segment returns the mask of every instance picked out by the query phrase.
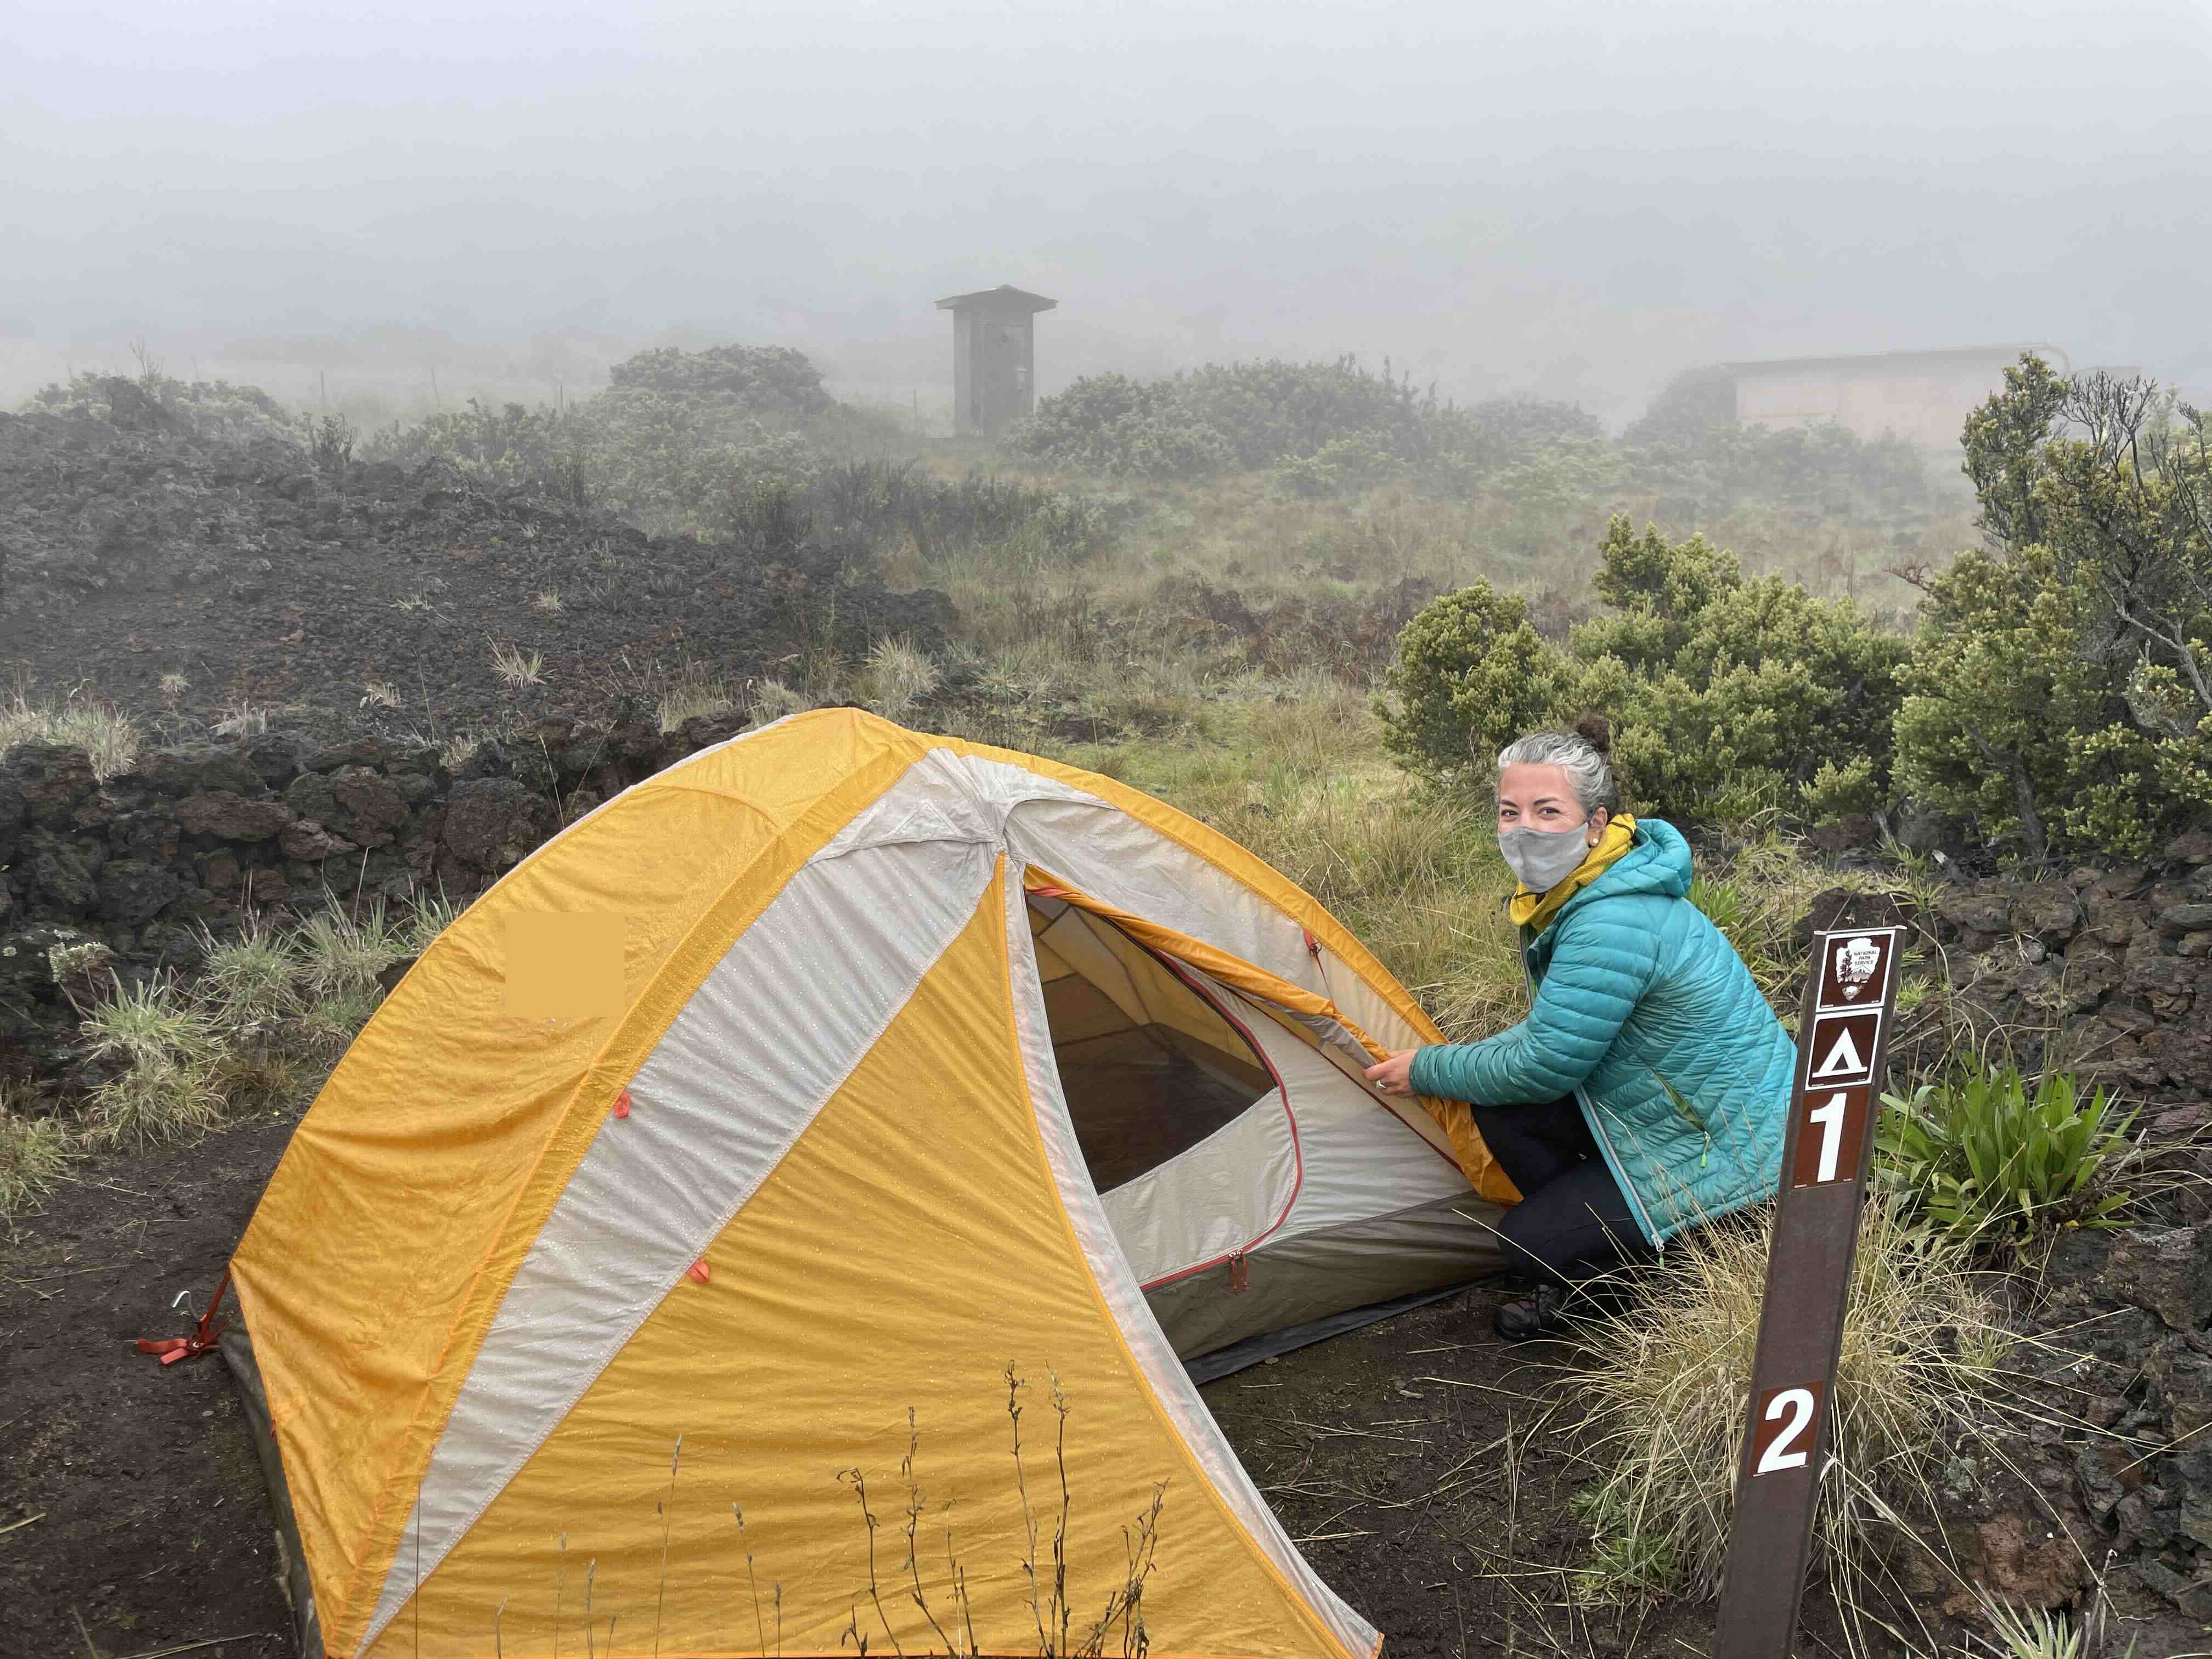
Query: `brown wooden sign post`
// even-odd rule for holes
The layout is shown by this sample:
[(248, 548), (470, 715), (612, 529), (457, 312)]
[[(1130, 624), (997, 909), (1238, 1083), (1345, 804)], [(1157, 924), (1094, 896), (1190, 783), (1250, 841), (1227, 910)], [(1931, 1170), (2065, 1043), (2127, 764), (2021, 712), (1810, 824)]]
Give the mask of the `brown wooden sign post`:
[(1871, 1154), (1883, 1055), (1903, 948), (1902, 929), (1870, 927), (1818, 934), (1800, 1020), (1798, 1060), (1787, 1127), (1732, 1528), (1712, 1659), (1785, 1659), (1790, 1650), (1807, 1574), (1817, 1499), (1830, 1438), (1829, 1413)]

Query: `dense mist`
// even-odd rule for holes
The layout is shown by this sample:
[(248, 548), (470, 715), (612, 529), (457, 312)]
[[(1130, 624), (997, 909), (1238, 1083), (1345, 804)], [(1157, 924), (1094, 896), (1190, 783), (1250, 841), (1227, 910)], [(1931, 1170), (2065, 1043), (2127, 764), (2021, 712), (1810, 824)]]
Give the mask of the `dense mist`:
[(295, 400), (333, 380), (399, 392), (430, 374), (539, 395), (600, 384), (605, 364), (641, 342), (735, 339), (805, 348), (846, 395), (942, 404), (951, 365), (939, 295), (1009, 281), (1058, 298), (1038, 337), (1041, 390), (1103, 368), (1146, 374), (1239, 356), (1386, 357), (1454, 396), (1537, 390), (1622, 421), (1673, 371), (1718, 359), (2014, 341), (2051, 341), (2079, 364), (2136, 365), (2196, 389), (2212, 384), (2212, 349), (2198, 300), (2212, 246), (2212, 26), (2200, 6), (1282, 4), (687, 6), (442, 8), (410, 0), (355, 12), (228, 1), (185, 9), (113, 3), (12, 9), (10, 92), (0, 106), (0, 399), (85, 367), (122, 367), (141, 337), (176, 371), (257, 378)]

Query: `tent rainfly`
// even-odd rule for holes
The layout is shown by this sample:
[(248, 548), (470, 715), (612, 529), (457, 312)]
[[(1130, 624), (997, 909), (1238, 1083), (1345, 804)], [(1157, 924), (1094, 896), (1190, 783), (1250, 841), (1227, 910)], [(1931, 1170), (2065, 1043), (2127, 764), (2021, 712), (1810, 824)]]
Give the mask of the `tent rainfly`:
[[(1079, 1633), (1128, 1579), (1125, 1535), (1165, 1483), (1141, 1613), (1154, 1656), (1370, 1656), (1380, 1638), (1304, 1561), (1214, 1425), (1184, 1365), (1188, 1358), (1487, 1271), (1498, 1260), (1488, 1224), (1515, 1195), (1459, 1109), (1386, 1099), (1361, 1078), (1370, 1054), (1438, 1038), (1411, 997), (1321, 905), (1254, 855), (1169, 806), (1101, 776), (835, 709), (798, 715), (696, 755), (599, 807), (526, 860), (432, 944), (367, 1025), (300, 1125), (231, 1262), (245, 1328), (223, 1340), (270, 1433), (264, 1457), (290, 1524), (309, 1651), (343, 1659), (655, 1651), (665, 1656), (754, 1654), (772, 1623), (784, 1656), (849, 1654), (848, 1628), (911, 1653), (945, 1646), (906, 1588), (907, 1456), (925, 1504), (915, 1565), (937, 1620), (952, 1616), (956, 1564), (981, 1652), (1036, 1651), (1029, 1561), (1048, 1599), (1061, 1488), (1050, 1449), (1065, 1431), (1066, 1595)], [(1026, 1498), (1010, 1450), (1009, 1376), (1025, 1379)], [(844, 1470), (866, 1477), (873, 1537)]]

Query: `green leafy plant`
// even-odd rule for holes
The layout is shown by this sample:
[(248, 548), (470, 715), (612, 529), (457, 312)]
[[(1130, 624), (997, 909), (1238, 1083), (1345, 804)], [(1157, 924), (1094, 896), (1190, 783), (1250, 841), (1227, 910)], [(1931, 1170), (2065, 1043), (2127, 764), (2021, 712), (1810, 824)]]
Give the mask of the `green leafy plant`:
[(2066, 380), (2027, 353), (2002, 389), (1969, 417), (1963, 435), (1988, 546), (1962, 553), (1943, 574), (1919, 578), (1927, 595), (1896, 726), (1899, 777), (1915, 795), (2021, 842), (2031, 855), (2094, 851), (2137, 858), (2212, 806), (2212, 420), (2140, 378), (2098, 374)]
[(1615, 720), (1615, 755), (1635, 799), (1662, 812), (1741, 821), (1773, 806), (1803, 817), (1877, 799), (1886, 785), (1905, 641), (1881, 633), (1850, 599), (1819, 600), (1793, 580), (1744, 577), (1734, 555), (1695, 535), (1676, 544), (1617, 514), (1609, 524), (1594, 586), (1609, 611), (1573, 628), (1564, 648), (1540, 636), (1528, 623), (1526, 601), (1480, 583), (1432, 601), (1403, 630), (1387, 684), (1396, 701), (1387, 718), (1389, 746), (1415, 769), (1442, 778), (1482, 763), (1507, 740), (1540, 725), (1563, 725), (1584, 708), (1601, 709)]
[(1917, 1224), (1936, 1237), (1983, 1252), (2024, 1255), (2066, 1230), (2118, 1228), (2131, 1194), (2112, 1184), (2129, 1158), (2134, 1112), (2118, 1113), (2101, 1087), (2083, 1099), (2072, 1073), (2047, 1073), (2031, 1086), (2016, 1066), (1968, 1059), (1948, 1078), (1923, 1084), (1907, 1098), (1889, 1093), (1877, 1133), (1881, 1179), (1912, 1212)]

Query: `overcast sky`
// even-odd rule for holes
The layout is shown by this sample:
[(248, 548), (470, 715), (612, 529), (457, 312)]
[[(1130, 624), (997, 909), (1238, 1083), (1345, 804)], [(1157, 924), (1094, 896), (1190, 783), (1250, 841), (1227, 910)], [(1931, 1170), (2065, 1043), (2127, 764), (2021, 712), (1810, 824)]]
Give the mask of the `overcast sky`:
[(374, 330), (516, 343), (551, 331), (637, 339), (668, 331), (805, 345), (855, 384), (930, 388), (950, 375), (949, 325), (929, 305), (940, 295), (1009, 281), (1060, 299), (1039, 325), (1040, 383), (1110, 366), (1146, 373), (1231, 355), (1389, 356), (1460, 396), (1540, 387), (1623, 418), (1673, 369), (1716, 359), (2037, 339), (2212, 392), (2212, 9), (2203, 3), (1614, 3), (1181, 0), (1170, 4), (670, 3), (668, 0), (488, 5), (474, 0), (332, 5), (0, 1), (0, 337), (83, 356), (137, 332), (207, 349), (227, 337), (348, 338)]

